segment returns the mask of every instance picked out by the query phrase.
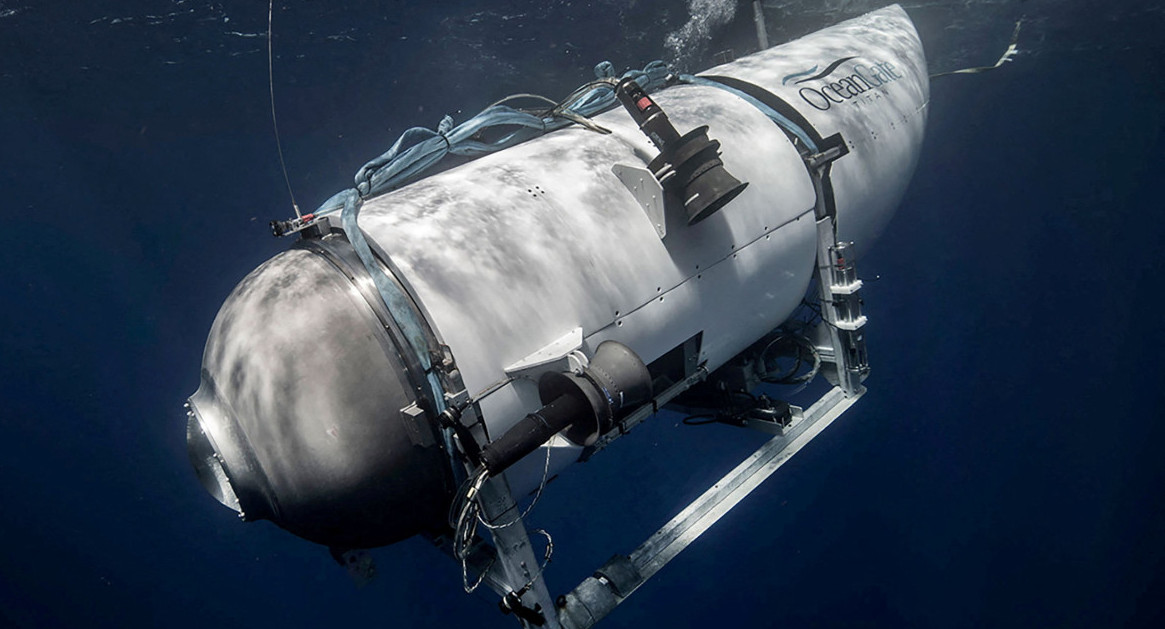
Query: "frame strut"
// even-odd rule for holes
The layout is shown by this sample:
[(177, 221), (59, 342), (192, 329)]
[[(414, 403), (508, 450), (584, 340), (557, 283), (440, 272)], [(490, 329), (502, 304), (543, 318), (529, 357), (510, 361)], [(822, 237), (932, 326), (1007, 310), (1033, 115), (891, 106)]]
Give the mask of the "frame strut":
[(564, 597), (564, 605), (558, 608), (560, 624), (567, 629), (585, 629), (593, 626), (705, 532), (859, 399), (861, 393), (849, 397), (840, 387), (834, 387), (808, 409), (793, 408), (793, 421), (784, 433), (768, 441), (649, 538), (629, 556), (616, 556)]
[[(560, 625), (544, 577), (541, 573), (543, 563), (534, 553), (526, 528), (505, 477), (491, 477), (482, 487), (478, 499), (484, 519), (488, 522), (510, 524), (490, 529), (497, 555), (496, 572), (487, 573), (486, 581), (496, 592), (504, 597), (511, 593), (517, 593), (523, 606), (543, 614), (544, 624), (536, 625), (552, 629), (559, 629)], [(531, 624), (519, 618), (525, 628)]]
[[(586, 629), (597, 623), (719, 520), (856, 402), (866, 392), (860, 381), (865, 374), (864, 352), (846, 351), (856, 342), (860, 343), (860, 329), (866, 319), (849, 319), (860, 313), (847, 311), (844, 319), (837, 310), (842, 295), (856, 293), (861, 281), (838, 285), (835, 271), (850, 271), (851, 267), (836, 267), (836, 217), (830, 202), (828, 175), (831, 162), (846, 154), (844, 142), (839, 138), (821, 151), (804, 156), (816, 191), (817, 273), (824, 321), (831, 353), (826, 359), (836, 366), (837, 383), (806, 410), (791, 406), (792, 420), (782, 432), (763, 445), (661, 528), (628, 556), (617, 555), (558, 601), (558, 620), (565, 629)], [(695, 382), (682, 382), (675, 388), (684, 389)], [(862, 364), (849, 364), (858, 358)]]

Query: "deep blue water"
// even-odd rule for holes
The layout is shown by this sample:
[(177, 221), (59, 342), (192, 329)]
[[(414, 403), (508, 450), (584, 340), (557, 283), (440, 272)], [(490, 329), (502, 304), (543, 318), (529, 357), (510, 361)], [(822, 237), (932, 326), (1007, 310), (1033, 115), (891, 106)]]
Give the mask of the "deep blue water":
[[(1097, 8), (1079, 2), (1026, 2), (911, 5), (935, 70), (993, 62), (1020, 14), (1029, 16), (1018, 60), (991, 74), (935, 80), (924, 152), (907, 197), (882, 239), (860, 260), (864, 277), (880, 276), (865, 295), (873, 373), (860, 403), (603, 623), (606, 627), (706, 626), (733, 621), (768, 626), (1161, 626), (1165, 619), (1165, 386), (1160, 299), (1165, 134), (1165, 9), (1153, 1)], [(96, 2), (65, 10), (2, 1), (0, 13), (0, 263), (8, 270), (0, 322), (0, 627), (395, 626), (511, 626), (488, 594), (464, 595), (457, 566), (418, 539), (377, 551), (377, 582), (357, 590), (325, 551), (265, 523), (244, 525), (204, 493), (186, 462), (182, 400), (196, 388), (203, 341), (222, 299), (246, 272), (287, 245), (268, 236), (266, 222), (291, 213), (270, 130), (265, 41), (266, 3)], [(516, 90), (561, 95), (588, 78), (591, 64), (603, 59), (635, 67), (667, 53), (663, 41), (689, 19), (684, 3), (640, 2), (443, 3), (349, 2), (276, 7), (276, 88), (291, 180), (307, 208), (350, 184), (350, 174), (412, 124), (432, 126), (447, 112), (464, 116)], [(552, 484), (531, 518), (556, 536), (550, 589), (565, 592), (616, 552), (627, 552), (761, 439), (716, 425), (694, 429), (664, 415)], [(879, 4), (769, 2), (772, 38), (800, 35)], [(698, 68), (720, 50), (749, 51), (751, 25), (743, 2), (733, 22), (713, 28), (682, 62)]]

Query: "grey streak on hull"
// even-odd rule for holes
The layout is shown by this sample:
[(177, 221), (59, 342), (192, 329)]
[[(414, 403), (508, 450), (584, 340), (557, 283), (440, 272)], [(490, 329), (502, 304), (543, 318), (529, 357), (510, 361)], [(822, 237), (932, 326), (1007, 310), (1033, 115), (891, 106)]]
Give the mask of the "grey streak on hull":
[[(203, 383), (191, 402), (203, 426), (223, 454), (225, 467), (241, 498), (243, 511), (266, 517), (302, 537), (325, 544), (349, 547), (370, 547), (390, 543), (443, 523), (447, 492), (447, 461), (440, 447), (416, 447), (399, 412), (415, 400), (398, 357), (369, 308), (345, 277), (320, 254), (294, 249), (277, 255), (247, 276), (230, 295), (213, 324), (204, 355)], [(242, 498), (246, 495), (269, 497), (266, 505)], [(248, 469), (242, 458), (249, 458), (259, 469)]]

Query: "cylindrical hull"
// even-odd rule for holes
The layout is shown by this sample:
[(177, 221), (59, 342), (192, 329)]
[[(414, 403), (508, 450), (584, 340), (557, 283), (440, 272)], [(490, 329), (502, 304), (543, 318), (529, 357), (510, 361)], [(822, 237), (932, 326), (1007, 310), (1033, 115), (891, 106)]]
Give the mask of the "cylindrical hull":
[[(681, 201), (652, 206), (650, 172), (637, 194), (616, 174), (641, 173), (659, 152), (621, 109), (594, 118), (610, 135), (572, 126), (365, 201), (357, 227), (416, 305), (416, 317), (443, 347), (418, 357), (393, 306), (386, 306), (356, 252), (339, 234), (302, 243), (249, 274), (227, 300), (214, 323), (203, 360), (202, 386), (191, 399), (189, 438), (193, 462), (211, 493), (226, 505), (325, 544), (378, 545), (441, 526), (455, 481), (444, 436), (436, 429), (421, 364), (453, 362), (468, 394), (492, 390), (479, 404), (488, 437), (495, 439), (541, 404), (529, 359), (578, 348), (588, 357), (603, 340), (620, 341), (648, 364), (699, 338), (696, 362), (713, 371), (788, 318), (801, 301), (814, 274), (820, 210), (836, 217), (840, 238), (865, 245), (883, 228), (905, 190), (921, 146), (928, 95), (927, 73), (919, 39), (904, 11), (894, 6), (709, 71), (704, 76), (738, 90), (730, 91), (697, 80), (652, 94), (681, 135), (707, 124), (709, 137), (721, 143), (724, 169), (749, 186), (719, 210), (690, 224)], [(531, 490), (543, 475), (546, 455), (555, 470), (578, 458), (580, 446), (558, 437), (506, 471), (515, 492)], [(843, 149), (815, 183), (808, 165), (829, 146)], [(771, 120), (772, 109), (786, 117), (784, 128)]]
[[(786, 319), (799, 304), (812, 277), (816, 251), (815, 192), (804, 162), (790, 139), (756, 107), (724, 90), (704, 85), (679, 85), (654, 95), (681, 133), (705, 123), (722, 146), (725, 168), (750, 186), (720, 212), (690, 227), (678, 206), (666, 209), (666, 236), (661, 240), (646, 212), (610, 169), (615, 163), (644, 167), (658, 152), (620, 108), (598, 116), (594, 121), (614, 132), (607, 136), (579, 127), (563, 130), (427, 179), (365, 203), (359, 223), (374, 245), (392, 260), (403, 280), (409, 283), (436, 332), (452, 350), (468, 390), (472, 393), (506, 378), (505, 368), (577, 328), (582, 328), (585, 351), (610, 338), (627, 344), (648, 363), (701, 332), (700, 362), (716, 368)], [(841, 238), (866, 244), (883, 228), (906, 189), (922, 140), (928, 92), (926, 66), (917, 34), (904, 12), (895, 6), (713, 69), (704, 74), (731, 77), (758, 85), (800, 113), (821, 138), (840, 132), (850, 152), (832, 165), (831, 183)], [(534, 380), (519, 380), (482, 402), (483, 414), (491, 435), (497, 436), (539, 404)], [(831, 75), (799, 84), (784, 77), (815, 67), (822, 69), (844, 58)], [(829, 86), (866, 88), (842, 99)], [(826, 108), (814, 94), (822, 86), (831, 97)], [(543, 455), (525, 469), (540, 477)], [(532, 480), (510, 478), (523, 488)], [(849, 76), (867, 76), (864, 86)]]

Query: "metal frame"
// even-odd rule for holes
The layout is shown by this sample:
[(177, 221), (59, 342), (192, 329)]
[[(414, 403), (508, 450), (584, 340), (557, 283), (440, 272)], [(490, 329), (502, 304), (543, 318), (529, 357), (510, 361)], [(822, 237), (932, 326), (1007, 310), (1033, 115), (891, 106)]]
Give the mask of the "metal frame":
[(564, 605), (557, 609), (561, 626), (567, 629), (583, 629), (595, 625), (740, 502), (853, 404), (862, 394), (850, 396), (836, 385), (808, 409), (793, 407), (793, 420), (784, 433), (768, 441), (662, 527), (628, 556), (617, 556), (565, 596)]
[[(858, 400), (866, 392), (855, 369), (848, 364), (849, 353), (842, 350), (841, 330), (847, 328), (861, 328), (864, 318), (855, 326), (841, 320), (833, 305), (836, 295), (855, 293), (861, 284), (840, 286), (834, 281), (830, 252), (836, 241), (836, 218), (829, 213), (825, 205), (824, 179), (829, 163), (845, 154), (836, 147), (806, 158), (817, 194), (816, 212), (818, 237), (817, 276), (822, 303), (822, 313), (830, 345), (823, 358), (835, 364), (838, 375), (838, 383), (807, 409), (792, 406), (792, 421), (775, 436), (715, 483), (628, 556), (617, 555), (563, 598), (557, 611), (559, 624), (566, 629), (585, 629), (596, 624), (726, 514)], [(707, 375), (702, 371), (664, 392), (670, 399)]]
[[(517, 594), (526, 611), (536, 609), (539, 613), (520, 616), (521, 625), (571, 629), (584, 629), (594, 626), (719, 520), (849, 408), (866, 392), (862, 382), (868, 372), (863, 334), (866, 318), (861, 316), (858, 295), (862, 285), (850, 261), (841, 259), (846, 247), (837, 241), (837, 219), (829, 173), (833, 162), (849, 152), (839, 133), (836, 142), (801, 153), (812, 180), (816, 199), (814, 209), (817, 235), (816, 274), (821, 303), (822, 333), (816, 349), (822, 360), (833, 365), (836, 376), (828, 379), (835, 385), (807, 408), (791, 406), (791, 421), (785, 426), (748, 426), (777, 434), (735, 467), (628, 555), (616, 555), (567, 594), (552, 603), (541, 572), (530, 572), (535, 560), (515, 502), (504, 479), (493, 479), (485, 486), (479, 500), (484, 514), (493, 521), (508, 516), (515, 519), (512, 525), (493, 531), (496, 553), (483, 567), (483, 579), (503, 597), (503, 609), (518, 580), (526, 579)], [(667, 403), (708, 376), (707, 365), (702, 365), (662, 392), (584, 450), (580, 460), (586, 460), (650, 416)], [(762, 2), (753, 3), (760, 49), (768, 48)]]
[[(853, 296), (861, 287), (860, 281), (838, 285), (832, 255), (836, 242), (836, 217), (828, 211), (824, 189), (830, 163), (846, 153), (836, 146), (805, 157), (817, 194), (815, 210), (818, 239), (816, 272), (821, 299), (825, 346), (818, 348), (823, 360), (836, 366), (836, 384), (808, 408), (791, 406), (792, 420), (787, 426), (775, 428), (777, 434), (715, 483), (629, 555), (616, 555), (568, 594), (552, 600), (515, 501), (504, 478), (489, 479), (478, 499), (487, 522), (513, 522), (501, 528), (490, 528), (494, 539), (493, 557), (479, 555), (475, 566), (487, 584), (507, 601), (514, 600), (531, 613), (517, 619), (524, 627), (539, 626), (555, 629), (584, 629), (595, 625), (740, 502), (857, 401), (866, 392), (861, 383), (866, 365), (851, 365), (843, 334), (859, 334), (866, 317), (847, 318), (836, 306), (841, 298)], [(647, 418), (684, 391), (709, 376), (703, 364), (686, 378), (664, 390), (585, 450), (580, 459), (586, 460)], [(542, 624), (532, 623), (529, 618), (541, 618)]]

